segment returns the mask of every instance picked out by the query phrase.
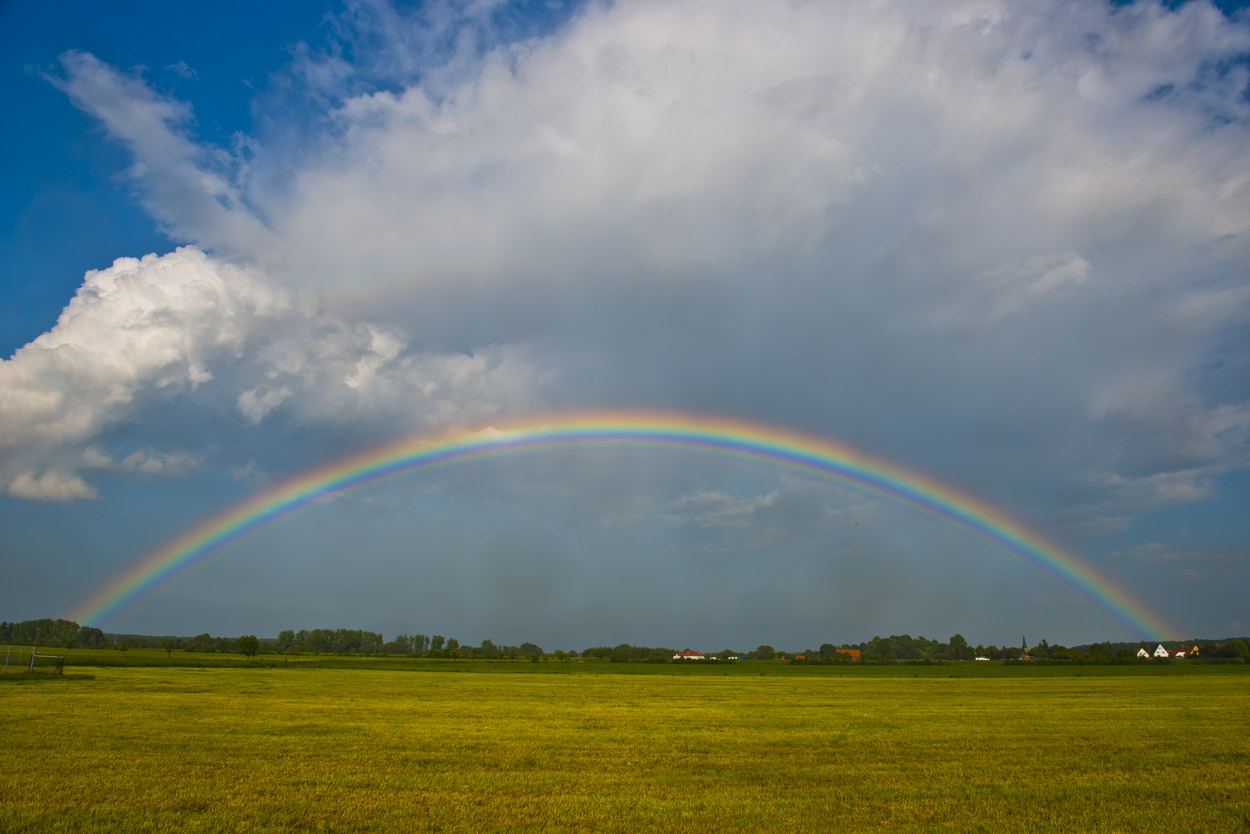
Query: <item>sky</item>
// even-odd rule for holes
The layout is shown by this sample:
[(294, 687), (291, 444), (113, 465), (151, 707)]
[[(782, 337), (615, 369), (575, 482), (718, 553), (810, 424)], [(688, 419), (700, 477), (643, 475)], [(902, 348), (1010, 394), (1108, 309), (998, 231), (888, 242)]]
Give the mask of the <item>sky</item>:
[[(835, 440), (972, 495), (1043, 536), (1187, 638), (1250, 632), (1250, 206), (1250, 15), (1239, 5), (970, 0), (836, 4), (735, 2), (500, 3), (129, 3), (119, 6), (0, 2), (0, 189), (0, 620), (66, 616), (131, 566), (197, 524), (311, 469), (396, 439), (592, 409), (656, 409), (750, 420)], [(328, 498), (232, 541), (106, 619), (85, 624), (127, 634), (275, 634), (283, 628), (350, 627), (569, 649), (620, 643), (700, 648), (807, 647), (901, 633), (1000, 645), (1135, 640), (1145, 636), (1086, 590), (983, 537), (853, 488), (763, 464), (676, 449), (560, 448), (400, 476)]]

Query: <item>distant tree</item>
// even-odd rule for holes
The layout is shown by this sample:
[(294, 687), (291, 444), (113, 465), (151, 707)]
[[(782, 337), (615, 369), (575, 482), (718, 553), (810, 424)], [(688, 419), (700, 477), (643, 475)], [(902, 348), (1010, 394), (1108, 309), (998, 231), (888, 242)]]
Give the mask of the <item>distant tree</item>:
[(365, 632), (357, 629), (335, 629), (330, 636), (331, 651), (342, 654), (364, 652), (364, 638)]
[(161, 644), (161, 648), (165, 649), (167, 653), (167, 658), (171, 656), (171, 652), (175, 646), (175, 640), (172, 638), (165, 638)]
[(949, 644), (949, 648), (951, 659), (956, 660), (971, 660), (976, 656), (974, 652), (968, 645), (965, 638), (959, 634), (954, 634), (950, 639)]
[(236, 641), (239, 652), (247, 657), (252, 657), (259, 653), (260, 645), (258, 638), (254, 635), (246, 635), (241, 637)]
[(393, 654), (406, 654), (411, 652), (411, 645), (410, 638), (404, 634), (399, 634), (395, 639), (384, 644), (382, 648), (384, 653)]
[(772, 646), (765, 644), (761, 644), (755, 651), (751, 653), (751, 658), (759, 660), (771, 660), (776, 658), (776, 651)]
[(9, 643), (42, 646), (64, 646), (67, 639), (76, 638), (81, 628), (76, 622), (62, 619), (53, 620), (45, 618), (12, 623), (0, 623), (0, 643)]
[(937, 647), (941, 645), (926, 640), (922, 637), (913, 638), (909, 635), (903, 634), (882, 638), (875, 636), (865, 645), (863, 650), (865, 659), (880, 660), (922, 660), (926, 655), (926, 649), (936, 653)]
[(441, 635), (433, 635), (430, 639), (429, 647), (431, 652), (440, 651), (445, 647), (445, 638)]
[(1087, 658), (1085, 654), (1077, 649), (1056, 644), (1048, 647), (1048, 656), (1050, 660), (1075, 663), (1085, 663)]
[(99, 648), (105, 646), (107, 642), (102, 631), (98, 628), (84, 626), (80, 629), (76, 638), (76, 644), (88, 648)]
[(819, 658), (824, 659), (833, 658), (837, 652), (836, 647), (829, 643), (824, 643), (820, 646), (819, 653)]
[(381, 652), (385, 643), (382, 633), (363, 631), (360, 633), (359, 651), (366, 654), (376, 654)]
[(446, 648), (450, 651), (455, 651), (460, 648), (460, 644), (458, 640), (454, 638), (448, 638), (446, 642)]
[(1250, 658), (1250, 648), (1244, 640), (1239, 639), (1235, 639), (1226, 642), (1213, 652), (1212, 656), (1224, 659), (1241, 658), (1243, 659)]
[(277, 645), (280, 651), (290, 651), (296, 643), (296, 636), (293, 630), (288, 629), (279, 632)]

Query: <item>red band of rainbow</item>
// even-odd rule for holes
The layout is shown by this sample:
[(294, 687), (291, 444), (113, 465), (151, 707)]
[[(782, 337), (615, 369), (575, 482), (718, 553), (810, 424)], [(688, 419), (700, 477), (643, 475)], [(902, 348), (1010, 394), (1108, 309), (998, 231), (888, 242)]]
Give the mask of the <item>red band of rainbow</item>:
[(763, 423), (679, 412), (614, 410), (570, 413), (533, 417), (486, 429), (415, 434), (335, 461), (290, 479), (203, 522), (142, 559), (81, 603), (69, 618), (84, 623), (104, 623), (187, 568), (228, 543), (331, 492), (354, 488), (397, 473), (423, 471), (466, 461), (560, 447), (634, 445), (675, 448), (758, 461), (849, 484), (975, 532), (1068, 582), (1144, 638), (1161, 641), (1179, 633), (1171, 624), (1077, 558), (989, 504), (955, 488), (833, 440)]

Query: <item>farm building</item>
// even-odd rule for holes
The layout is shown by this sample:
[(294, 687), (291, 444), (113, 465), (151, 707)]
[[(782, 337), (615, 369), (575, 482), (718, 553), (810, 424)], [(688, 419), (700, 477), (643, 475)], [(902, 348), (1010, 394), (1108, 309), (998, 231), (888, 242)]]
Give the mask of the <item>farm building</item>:
[(848, 655), (852, 661), (860, 661), (860, 650), (856, 649), (836, 649), (837, 653)]
[(674, 660), (703, 660), (707, 657), (703, 653), (687, 649), (677, 653), (673, 657)]

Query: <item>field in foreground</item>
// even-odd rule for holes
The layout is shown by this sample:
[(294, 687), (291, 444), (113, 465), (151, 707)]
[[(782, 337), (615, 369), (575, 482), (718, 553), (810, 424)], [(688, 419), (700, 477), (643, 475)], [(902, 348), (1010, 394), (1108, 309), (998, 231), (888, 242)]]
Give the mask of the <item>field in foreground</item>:
[(53, 677), (0, 681), (3, 755), (0, 759), (0, 830), (29, 832), (270, 831), (1007, 831), (1250, 831), (1250, 676), (1237, 666), (1219, 674), (1083, 676), (913, 677), (903, 666), (896, 675), (727, 676), (655, 674), (493, 674), (481, 667), (473, 672), (306, 668), (100, 668)]

